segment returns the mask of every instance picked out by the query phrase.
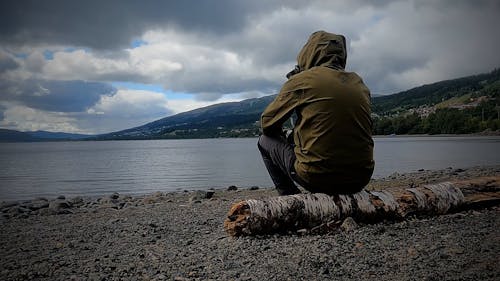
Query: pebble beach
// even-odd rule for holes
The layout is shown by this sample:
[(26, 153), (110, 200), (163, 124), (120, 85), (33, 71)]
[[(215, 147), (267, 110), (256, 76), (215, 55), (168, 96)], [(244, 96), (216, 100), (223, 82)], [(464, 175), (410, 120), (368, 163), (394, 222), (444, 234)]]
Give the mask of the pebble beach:
[[(375, 224), (361, 224), (351, 220), (338, 229), (326, 234), (306, 234), (300, 233), (278, 234), (249, 237), (228, 237), (223, 228), (223, 222), (231, 205), (244, 199), (269, 197), (278, 195), (271, 187), (242, 188), (233, 186), (224, 190), (161, 192), (137, 196), (114, 193), (101, 198), (79, 197), (36, 198), (26, 201), (0, 203), (0, 280), (373, 280), (382, 278), (386, 280), (500, 280), (500, 207), (496, 206), (433, 217), (415, 218), (397, 222), (388, 221)], [(372, 180), (366, 189), (387, 189), (404, 186), (413, 187), (423, 184), (478, 177), (500, 175), (500, 165), (464, 169), (420, 170), (413, 173), (401, 174), (395, 173), (385, 178)]]

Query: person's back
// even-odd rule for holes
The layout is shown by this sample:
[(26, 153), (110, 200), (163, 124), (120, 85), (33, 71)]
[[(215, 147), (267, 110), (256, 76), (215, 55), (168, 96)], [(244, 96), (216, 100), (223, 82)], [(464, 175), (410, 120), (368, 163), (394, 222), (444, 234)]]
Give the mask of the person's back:
[(369, 181), (374, 168), (373, 153), (373, 142), (371, 137), (372, 123), (370, 115), (370, 92), (357, 74), (344, 71), (346, 57), (344, 37), (321, 31), (312, 34), (309, 40), (298, 55), (298, 69), (284, 85), (275, 101), (268, 106), (262, 115), (261, 122), (264, 135), (273, 137), (278, 135), (284, 121), (294, 112), (299, 116), (294, 129), (294, 163), (291, 177), (310, 191), (329, 193), (352, 193), (361, 190)]

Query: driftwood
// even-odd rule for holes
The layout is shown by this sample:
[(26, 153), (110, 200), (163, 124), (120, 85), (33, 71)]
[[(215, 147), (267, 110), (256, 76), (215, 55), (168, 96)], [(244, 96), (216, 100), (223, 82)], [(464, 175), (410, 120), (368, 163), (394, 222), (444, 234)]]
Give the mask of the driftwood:
[(424, 216), (438, 215), (461, 210), (495, 205), (500, 203), (500, 177), (496, 176), (468, 180), (426, 185), (412, 188), (398, 188), (382, 191), (364, 191), (351, 195), (343, 195), (331, 196), (319, 193), (315, 194), (301, 194), (268, 198), (259, 200), (250, 199), (232, 205), (223, 226), (230, 236), (239, 236), (291, 231), (302, 229), (313, 229), (321, 227), (330, 228), (336, 226), (345, 218), (351, 217), (360, 222), (372, 223), (384, 220), (400, 220), (413, 215)]

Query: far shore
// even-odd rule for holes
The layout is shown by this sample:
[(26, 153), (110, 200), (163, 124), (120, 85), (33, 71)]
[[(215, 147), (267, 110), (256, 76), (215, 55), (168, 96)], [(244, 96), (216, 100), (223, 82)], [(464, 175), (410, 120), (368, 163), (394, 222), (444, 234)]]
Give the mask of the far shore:
[[(97, 142), (106, 141), (127, 141), (150, 140), (181, 140), (204, 139), (219, 139), (217, 138), (150, 138), (142, 139), (144, 138), (116, 139), (97, 139), (92, 138), (88, 139), (53, 139), (30, 141), (0, 141), (0, 143), (34, 143), (57, 142), (86, 142), (99, 141)], [(496, 137), (500, 136), (500, 129), (495, 131), (488, 131), (476, 133), (464, 134), (406, 134), (400, 135), (396, 134), (384, 135), (373, 135), (373, 138), (387, 138), (392, 137), (396, 138), (415, 137)], [(258, 136), (254, 136), (250, 137), (219, 137), (225, 139), (233, 139), (258, 138)]]

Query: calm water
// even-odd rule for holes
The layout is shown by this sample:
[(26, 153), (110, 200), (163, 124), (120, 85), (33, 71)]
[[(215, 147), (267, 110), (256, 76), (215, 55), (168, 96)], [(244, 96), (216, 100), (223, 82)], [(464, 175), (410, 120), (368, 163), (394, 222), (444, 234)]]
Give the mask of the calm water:
[[(0, 200), (16, 200), (33, 198), (38, 196), (53, 197), (62, 194), (68, 196), (84, 195), (95, 196), (115, 192), (132, 194), (189, 189), (225, 188), (230, 185), (249, 187), (254, 185), (267, 187), (272, 185), (256, 147), (256, 139), (206, 139), (202, 140), (171, 140), (83, 142), (19, 143), (8, 143), (0, 144)], [(395, 172), (408, 172), (420, 169), (463, 168), (479, 165), (500, 165), (500, 137), (389, 137), (387, 138), (375, 138), (375, 157), (376, 163), (375, 178), (386, 176)]]

